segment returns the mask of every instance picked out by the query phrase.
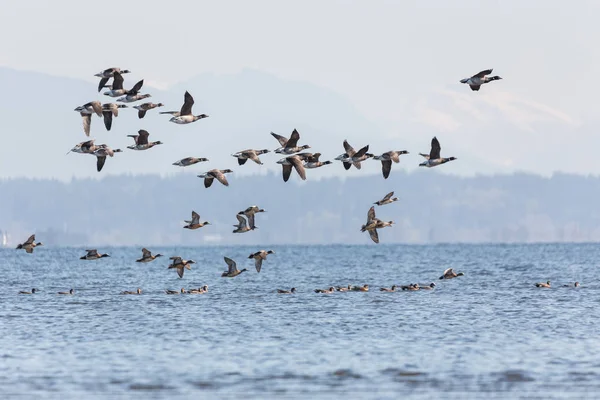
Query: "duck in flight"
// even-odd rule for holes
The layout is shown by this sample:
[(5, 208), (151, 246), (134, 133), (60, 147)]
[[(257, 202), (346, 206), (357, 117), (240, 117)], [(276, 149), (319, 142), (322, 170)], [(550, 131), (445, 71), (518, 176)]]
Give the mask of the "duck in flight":
[(194, 157), (188, 157), (183, 159), (182, 159), (172, 164), (172, 165), (184, 167), (190, 166), (200, 162), (206, 162), (210, 160), (206, 158)]
[(230, 186), (226, 178), (225, 174), (234, 172), (229, 169), (222, 170), (214, 169), (202, 174), (196, 176), (200, 178), (204, 178), (204, 184), (205, 188), (209, 188), (212, 184), (214, 179), (215, 179), (225, 186)]
[(102, 105), (102, 112), (104, 119), (104, 124), (107, 131), (111, 131), (112, 123), (113, 116), (118, 118), (118, 112), (119, 108), (127, 108), (127, 105), (122, 104), (110, 103), (106, 103)]
[(373, 160), (381, 161), (382, 165), (382, 172), (384, 179), (388, 178), (390, 174), (392, 165), (392, 160), (395, 164), (400, 162), (400, 155), (409, 154), (409, 152), (405, 150), (401, 151), (389, 151), (382, 154), (378, 156), (373, 156)]
[(108, 254), (99, 254), (97, 250), (98, 249), (90, 249), (85, 251), (88, 253), (84, 256), (80, 257), (80, 260), (96, 260), (101, 258), (110, 257), (110, 255)]
[(35, 234), (32, 234), (24, 243), (20, 244), (16, 247), (17, 250), (22, 249), (26, 251), (26, 253), (31, 254), (35, 248), (39, 246), (43, 246), (43, 242), (35, 242)]
[(245, 268), (239, 271), (237, 268), (236, 262), (228, 257), (224, 257), (224, 260), (228, 266), (228, 270), (224, 271), (221, 276), (222, 277), (234, 277), (248, 270)]
[(79, 112), (81, 116), (83, 121), (83, 126), (84, 132), (88, 137), (90, 134), (91, 117), (93, 113), (94, 113), (100, 117), (104, 116), (103, 115), (103, 109), (102, 105), (100, 101), (92, 101), (85, 104), (74, 109), (74, 111)]
[(283, 179), (286, 183), (289, 179), (293, 168), (294, 168), (302, 180), (306, 180), (306, 174), (303, 162), (305, 158), (299, 155), (291, 155), (276, 162), (282, 165), (282, 169)]
[(322, 167), (322, 166), (332, 164), (332, 162), (330, 161), (323, 161), (323, 162), (319, 160), (321, 153), (315, 153), (308, 157), (306, 158), (304, 164), (304, 168), (311, 169)]
[(488, 69), (480, 72), (474, 75), (469, 78), (467, 78), (460, 80), (460, 83), (468, 84), (472, 91), (479, 91), (481, 85), (488, 83), (492, 81), (503, 79), (498, 76), (494, 76), (488, 77), (493, 71), (493, 69)]
[(146, 150), (163, 143), (161, 141), (151, 142), (148, 141), (149, 133), (145, 130), (139, 130), (137, 135), (127, 135), (135, 140), (135, 145), (129, 146), (126, 148), (134, 150)]
[(170, 114), (174, 116), (169, 121), (178, 124), (188, 124), (207, 117), (209, 116), (205, 114), (196, 115), (196, 116), (192, 114), (192, 107), (194, 104), (194, 100), (191, 94), (187, 90), (184, 95), (184, 103), (181, 108), (179, 112), (167, 111), (169, 112), (162, 112), (159, 114)]
[(233, 233), (244, 233), (258, 228), (253, 224), (254, 220), (253, 218), (252, 220), (252, 224), (249, 224), (246, 220), (243, 215), (237, 214), (236, 217), (238, 221), (238, 224), (234, 225), (233, 226), (237, 229), (233, 230)]
[(427, 160), (418, 165), (430, 168), (443, 164), (450, 161), (456, 160), (456, 157), (443, 158), (440, 156), (441, 148), (440, 144), (437, 138), (433, 137), (431, 144), (431, 149), (429, 155), (422, 153), (419, 154)]
[(266, 260), (268, 255), (270, 254), (274, 254), (274, 251), (270, 250), (266, 251), (264, 250), (260, 250), (260, 251), (253, 253), (248, 256), (249, 259), (254, 259), (255, 261), (255, 267), (258, 273), (260, 273), (262, 265), (263, 260)]
[(142, 258), (136, 260), (136, 262), (145, 263), (153, 261), (157, 258), (162, 256), (162, 254), (160, 254), (152, 255), (151, 251), (143, 247), (142, 252)]
[(188, 221), (189, 220), (183, 221), (188, 225), (186, 225), (182, 228), (193, 230), (201, 228), (207, 225), (210, 225), (210, 222), (206, 221), (204, 222), (200, 222), (200, 215), (194, 211), (192, 211), (192, 219)]
[(183, 278), (185, 268), (186, 269), (191, 270), (191, 264), (197, 263), (193, 260), (184, 260), (180, 257), (179, 256), (175, 256), (170, 258), (171, 261), (172, 259), (172, 263), (168, 266), (168, 269), (176, 269), (178, 274), (179, 278)]
[(271, 132), (271, 135), (280, 143), (281, 147), (275, 150), (275, 153), (282, 154), (290, 155), (302, 151), (311, 147), (307, 145), (298, 146), (298, 142), (300, 138), (299, 132), (295, 128), (289, 138), (289, 139), (277, 134)]
[(445, 279), (452, 279), (463, 275), (465, 274), (461, 272), (457, 273), (452, 269), (454, 268), (449, 268), (444, 271), (442, 276), (439, 278), (440, 280)]
[(105, 144), (96, 146), (95, 150), (91, 153), (97, 157), (97, 171), (100, 172), (103, 168), (107, 156), (113, 157), (115, 153), (122, 152), (121, 148), (113, 150)]
[(248, 149), (232, 154), (232, 156), (238, 158), (238, 165), (244, 165), (248, 159), (253, 160), (256, 164), (263, 165), (259, 157), (260, 155), (265, 154), (270, 152), (266, 149), (260, 150)]
[(248, 219), (248, 224), (252, 227), (256, 226), (255, 225), (255, 215), (258, 213), (265, 212), (267, 211), (255, 205), (249, 207), (242, 211), (238, 212), (238, 215), (243, 215), (247, 217)]
[(99, 92), (104, 88), (105, 88), (107, 83), (110, 78), (113, 78), (115, 72), (122, 74), (130, 73), (130, 71), (125, 69), (123, 70), (117, 67), (112, 67), (114, 68), (109, 68), (102, 71), (94, 75), (94, 76), (99, 77), (101, 78), (98, 87), (98, 92)]
[(374, 154), (368, 153), (369, 145), (364, 146), (364, 147), (357, 151), (349, 144), (347, 140), (344, 140), (343, 144), (345, 152), (334, 159), (337, 160), (342, 161), (345, 169), (349, 170), (353, 164), (357, 169), (361, 170), (361, 162), (369, 158), (374, 157)]
[(115, 71), (113, 74), (113, 82), (110, 90), (104, 92), (104, 95), (111, 97), (127, 96), (132, 95), (130, 96), (137, 95), (141, 89), (144, 83), (144, 80), (141, 80), (134, 85), (130, 90), (123, 89), (124, 80), (120, 72)]
[(370, 237), (374, 243), (379, 243), (379, 239), (377, 229), (379, 229), (387, 227), (391, 227), (394, 223), (394, 221), (390, 221), (386, 222), (376, 218), (374, 205), (369, 210), (367, 216), (367, 220), (366, 224), (362, 225), (361, 232), (367, 231), (369, 233)]
[(393, 203), (393, 202), (398, 201), (398, 198), (396, 197), (392, 197), (394, 194), (393, 190), (392, 192), (388, 193), (383, 199), (379, 200), (373, 204), (380, 206)]
[(132, 107), (138, 110), (138, 118), (141, 119), (146, 115), (146, 112), (155, 108), (161, 107), (165, 106), (161, 103), (157, 103), (157, 104), (150, 102), (149, 102), (138, 105)]

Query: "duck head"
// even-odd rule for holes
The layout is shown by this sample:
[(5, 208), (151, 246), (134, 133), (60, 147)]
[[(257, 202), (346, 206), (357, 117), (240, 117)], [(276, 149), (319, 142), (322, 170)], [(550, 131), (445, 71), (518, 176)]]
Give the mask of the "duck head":
[(43, 243), (41, 242), (37, 242), (36, 244), (36, 248), (38, 246), (43, 246)]
[(137, 294), (141, 294), (142, 292), (143, 291), (139, 288), (137, 288), (137, 292), (136, 290)]
[(160, 257), (164, 256), (163, 255), (159, 253), (160, 254), (157, 254), (154, 256), (155, 258)]
[(202, 224), (205, 225), (210, 225), (212, 224), (208, 221), (206, 221)]
[(579, 287), (580, 286), (579, 282), (575, 282), (574, 285), (574, 287)]
[(269, 250), (268, 249), (267, 254), (273, 254), (276, 253), (272, 250)]
[(290, 292), (293, 293), (297, 292), (296, 291), (296, 288), (291, 288)]
[(402, 155), (406, 154), (410, 154), (408, 151), (404, 150), (403, 151), (399, 151), (398, 154)]
[(187, 264), (194, 264), (197, 262), (193, 260), (189, 260), (188, 259)]
[(106, 257), (110, 257), (110, 255), (105, 253), (106, 254), (101, 254), (100, 257), (102, 258)]
[(223, 174), (229, 173), (233, 173), (233, 171), (229, 169), (226, 169), (221, 171)]
[(158, 107), (162, 107), (165, 105), (163, 103), (159, 103), (155, 106)]

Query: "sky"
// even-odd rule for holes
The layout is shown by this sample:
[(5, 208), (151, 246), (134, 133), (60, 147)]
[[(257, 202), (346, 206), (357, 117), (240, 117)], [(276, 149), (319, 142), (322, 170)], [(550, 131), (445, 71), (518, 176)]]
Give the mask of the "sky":
[[(443, 152), (448, 149), (464, 163), (459, 166), (448, 166), (444, 172), (460, 174), (511, 172), (521, 170), (549, 176), (555, 171), (600, 174), (600, 168), (590, 160), (595, 157), (596, 135), (600, 124), (595, 105), (600, 83), (594, 76), (600, 65), (600, 50), (594, 40), (600, 36), (600, 26), (596, 23), (600, 2), (578, 1), (575, 5), (560, 1), (306, 1), (298, 2), (266, 1), (125, 1), (106, 6), (84, 6), (78, 1), (39, 1), (14, 2), (0, 14), (0, 35), (11, 40), (0, 41), (0, 66), (87, 81), (94, 94), (94, 73), (111, 66), (128, 68), (144, 78), (148, 88), (181, 92), (179, 85), (200, 75), (231, 76), (247, 70), (259, 71), (284, 82), (300, 82), (337, 94), (354, 107), (356, 113), (373, 124), (373, 132), (364, 132), (365, 138), (412, 141), (418, 134), (421, 147), (412, 152), (427, 151), (431, 134), (444, 135)], [(480, 92), (472, 92), (458, 81), (488, 67), (505, 79), (485, 85)], [(3, 166), (2, 177), (20, 176), (17, 168)], [(63, 178), (69, 174), (59, 170), (40, 175)], [(0, 157), (9, 157), (5, 148)], [(85, 139), (77, 136), (73, 144)], [(233, 149), (218, 149), (229, 154)], [(37, 87), (31, 93), (45, 90)]]

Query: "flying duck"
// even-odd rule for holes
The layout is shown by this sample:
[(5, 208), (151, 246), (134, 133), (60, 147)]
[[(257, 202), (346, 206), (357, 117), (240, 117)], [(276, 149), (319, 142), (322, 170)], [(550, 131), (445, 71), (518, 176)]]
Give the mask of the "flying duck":
[(437, 166), (456, 159), (455, 157), (443, 158), (440, 155), (441, 147), (438, 140), (435, 136), (431, 142), (431, 150), (429, 155), (421, 153), (419, 154), (426, 158), (426, 161), (418, 165), (421, 166), (427, 167), (429, 168)]
[(205, 162), (210, 161), (206, 158), (187, 157), (187, 158), (182, 159), (172, 164), (173, 165), (184, 167), (190, 166), (200, 162)]
[(580, 287), (580, 283), (578, 282), (574, 282), (574, 284), (567, 284), (562, 286), (565, 287), (569, 287), (576, 288)]
[(377, 218), (376, 218), (374, 205), (369, 210), (367, 216), (367, 223), (361, 226), (361, 232), (369, 231), (368, 232), (371, 238), (375, 243), (379, 243), (379, 239), (377, 229), (388, 227), (391, 227), (394, 223), (394, 221), (383, 221)]
[(260, 251), (250, 254), (248, 258), (251, 259), (253, 258), (255, 261), (255, 267), (258, 273), (261, 271), (262, 263), (262, 261), (267, 259), (267, 255), (272, 254), (274, 254), (274, 251), (270, 250), (266, 251), (264, 250), (260, 250)]
[(345, 152), (334, 159), (342, 161), (345, 169), (349, 170), (353, 164), (357, 169), (361, 169), (361, 162), (375, 155), (368, 153), (369, 145), (365, 146), (356, 152), (353, 147), (349, 144), (347, 140), (344, 140), (343, 144)]
[(206, 225), (210, 225), (210, 222), (206, 221), (201, 223), (200, 220), (200, 215), (198, 214), (194, 211), (192, 211), (192, 219), (188, 221), (189, 220), (183, 221), (188, 225), (186, 225), (182, 228), (193, 230), (201, 228), (205, 226)]
[(444, 271), (442, 276), (438, 279), (450, 279), (455, 278), (459, 276), (463, 276), (465, 274), (461, 272), (457, 273), (452, 269), (454, 268), (449, 268)]
[(95, 140), (96, 139), (93, 139), (86, 141), (78, 144), (70, 150), (67, 154), (71, 152), (82, 154), (92, 154), (99, 147), (94, 144)]
[(302, 180), (306, 180), (306, 174), (304, 166), (301, 157), (297, 155), (292, 155), (294, 156), (289, 156), (276, 162), (282, 165), (283, 169), (283, 178), (284, 182), (288, 181), (291, 175), (292, 167), (295, 169)]
[(535, 286), (539, 288), (550, 288), (551, 286), (551, 284), (549, 280), (545, 283), (544, 282), (538, 283), (536, 283)]
[(35, 234), (32, 234), (24, 243), (20, 244), (16, 247), (17, 251), (19, 249), (23, 249), (29, 254), (33, 253), (34, 248), (39, 246), (43, 246), (43, 242), (35, 242)]
[(322, 166), (332, 164), (332, 162), (330, 161), (326, 161), (322, 162), (318, 160), (320, 159), (321, 153), (315, 153), (311, 155), (313, 156), (308, 157), (305, 162), (304, 165), (305, 168), (312, 169), (322, 167)]
[(146, 112), (152, 109), (165, 106), (161, 103), (154, 104), (156, 103), (146, 102), (148, 103), (142, 103), (144, 104), (134, 106), (134, 108), (138, 110), (138, 115), (139, 119), (143, 119), (146, 113)]
[(209, 116), (205, 114), (202, 114), (195, 116), (192, 113), (192, 107), (194, 104), (194, 100), (191, 94), (186, 90), (184, 97), (184, 103), (181, 108), (181, 109), (177, 115), (176, 112), (161, 112), (161, 114), (170, 114), (175, 115), (169, 121), (178, 124), (186, 124), (191, 123)]
[(212, 184), (214, 179), (216, 179), (222, 184), (226, 186), (230, 186), (228, 182), (225, 175), (227, 173), (232, 173), (233, 171), (229, 169), (221, 170), (217, 169), (213, 169), (203, 174), (197, 175), (200, 178), (204, 178), (204, 184), (205, 188), (209, 188)]
[(502, 79), (501, 77), (497, 76), (488, 77), (487, 75), (490, 75), (494, 69), (489, 69), (480, 72), (476, 74), (471, 77), (460, 80), (460, 83), (468, 84), (472, 91), (479, 91), (480, 87), (484, 84), (496, 80)]
[(143, 291), (139, 288), (138, 287), (136, 291), (124, 291), (119, 294), (123, 295), (140, 295), (142, 292)]
[(144, 82), (143, 79), (135, 84), (132, 89), (128, 90), (123, 89), (123, 84), (124, 80), (120, 72), (114, 71), (113, 74), (113, 80), (111, 88), (109, 91), (104, 92), (104, 95), (112, 97), (117, 97), (127, 95), (136, 95), (142, 87)]
[(122, 149), (117, 149), (113, 150), (105, 144), (101, 144), (91, 153), (97, 157), (97, 171), (100, 172), (104, 166), (107, 156), (113, 157), (115, 153), (122, 152)]
[(151, 251), (143, 247), (142, 252), (142, 258), (136, 260), (136, 262), (145, 263), (153, 261), (157, 258), (162, 256), (162, 254), (160, 254), (152, 255)]
[(170, 290), (165, 290), (165, 293), (169, 295), (184, 294), (186, 293), (186, 291), (183, 287), (180, 291)]
[(191, 264), (197, 263), (193, 260), (183, 260), (181, 257), (177, 256), (173, 256), (175, 257), (170, 257), (170, 261), (171, 259), (173, 263), (168, 266), (168, 269), (176, 269), (178, 274), (179, 278), (182, 278), (184, 274), (184, 270), (186, 269), (191, 270)]
[(295, 294), (296, 292), (296, 288), (290, 288), (292, 289), (288, 290), (277, 289), (277, 293), (280, 294)]
[(38, 290), (34, 288), (32, 288), (31, 291), (20, 291), (19, 294), (28, 295), (35, 294)]
[(59, 295), (73, 295), (74, 293), (74, 289), (71, 288), (68, 292), (58, 292)]
[[(102, 71), (94, 75), (94, 76), (99, 77), (101, 78), (98, 87), (98, 92), (100, 92), (106, 85), (109, 79), (113, 77), (115, 72), (119, 73), (120, 74), (130, 73), (130, 71), (128, 70), (121, 70), (121, 69), (117, 67), (112, 67), (114, 68), (109, 68)], [(112, 85), (109, 86), (112, 88)]]
[(96, 260), (101, 258), (110, 257), (110, 255), (108, 254), (99, 254), (97, 250), (95, 249), (90, 249), (85, 251), (88, 253), (84, 256), (80, 257), (80, 260)]
[(395, 292), (397, 288), (397, 287), (398, 286), (395, 285), (391, 286), (391, 288), (380, 288), (380, 291), (387, 292)]
[(128, 135), (128, 137), (132, 137), (135, 141), (135, 145), (129, 146), (126, 148), (134, 150), (146, 150), (163, 143), (161, 141), (151, 142), (148, 141), (149, 133), (145, 130), (139, 130), (137, 135)]
[(388, 193), (384, 198), (372, 204), (374, 204), (380, 206), (393, 203), (393, 202), (398, 201), (398, 198), (396, 197), (391, 198), (394, 194), (393, 190), (392, 192)]
[(302, 151), (302, 150), (310, 148), (308, 145), (298, 146), (298, 142), (300, 138), (298, 131), (294, 129), (289, 139), (271, 132), (272, 136), (276, 138), (280, 144), (282, 146), (274, 151), (276, 153), (290, 155)]
[(257, 228), (255, 225), (251, 224), (249, 225), (243, 215), (237, 214), (236, 217), (238, 221), (238, 224), (234, 225), (233, 226), (237, 229), (233, 230), (233, 233), (244, 233), (253, 230)]
[(358, 291), (365, 292), (369, 291), (369, 286), (370, 285), (366, 284), (361, 287), (362, 286), (358, 286), (352, 287), (352, 291)]
[(333, 287), (328, 288), (330, 289), (315, 289), (314, 291), (315, 293), (330, 294), (335, 292), (335, 288)]
[(127, 106), (122, 104), (110, 103), (106, 103), (102, 105), (102, 112), (104, 119), (104, 124), (107, 131), (110, 131), (112, 126), (112, 120), (113, 116), (118, 118), (118, 108), (127, 108)]
[(249, 159), (260, 165), (263, 165), (258, 155), (269, 153), (269, 150), (265, 149), (261, 150), (248, 149), (232, 154), (232, 156), (238, 158), (238, 165), (244, 165), (248, 159)]
[(224, 257), (224, 261), (226, 262), (228, 266), (228, 270), (223, 272), (221, 276), (222, 277), (234, 277), (242, 273), (243, 272), (247, 271), (247, 269), (238, 270), (235, 261), (227, 257)]
[(389, 151), (382, 154), (378, 156), (374, 156), (373, 159), (376, 160), (381, 161), (382, 165), (382, 172), (384, 179), (388, 178), (391, 171), (392, 161), (395, 163), (399, 163), (400, 161), (399, 155), (409, 154), (409, 152), (405, 150), (400, 151)]
[(254, 205), (247, 208), (243, 211), (238, 212), (238, 215), (245, 215), (248, 219), (248, 223), (251, 227), (255, 227), (255, 214), (263, 212), (267, 212), (265, 210), (255, 205)]
[(102, 105), (100, 101), (92, 101), (85, 104), (74, 109), (74, 111), (79, 112), (81, 116), (83, 121), (83, 125), (84, 133), (88, 136), (90, 135), (91, 115), (94, 113), (100, 117), (104, 116), (103, 115)]

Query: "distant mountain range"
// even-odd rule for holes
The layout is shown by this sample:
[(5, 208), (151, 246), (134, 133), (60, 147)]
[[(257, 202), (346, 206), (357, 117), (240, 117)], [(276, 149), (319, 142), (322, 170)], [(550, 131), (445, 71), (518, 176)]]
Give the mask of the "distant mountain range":
[[(380, 230), (381, 243), (490, 242), (537, 242), (600, 241), (600, 212), (596, 204), (600, 195), (600, 178), (561, 174), (546, 178), (524, 174), (464, 178), (440, 174), (434, 170), (421, 170), (409, 174), (395, 169), (387, 181), (379, 175), (365, 175), (346, 179), (334, 178), (314, 179), (313, 171), (308, 171), (308, 181), (300, 182), (295, 174), (288, 183), (283, 183), (280, 172), (251, 176), (231, 175), (229, 188), (216, 183), (209, 189), (203, 188), (202, 180), (189, 170), (166, 177), (155, 175), (125, 176), (108, 176), (103, 179), (76, 179), (67, 183), (54, 180), (20, 179), (0, 181), (0, 231), (7, 232), (9, 247), (26, 239), (31, 232), (38, 232), (38, 239), (49, 245), (122, 245), (285, 244), (371, 243), (368, 235), (359, 231), (370, 205), (393, 189), (400, 200), (396, 203), (376, 208), (378, 218), (396, 221), (394, 227)], [(242, 234), (232, 234), (236, 213), (253, 203), (268, 211), (256, 217), (258, 230)], [(192, 209), (213, 224), (192, 232), (183, 228), (183, 219), (189, 219)], [(322, 168), (344, 170), (339, 163)]]

